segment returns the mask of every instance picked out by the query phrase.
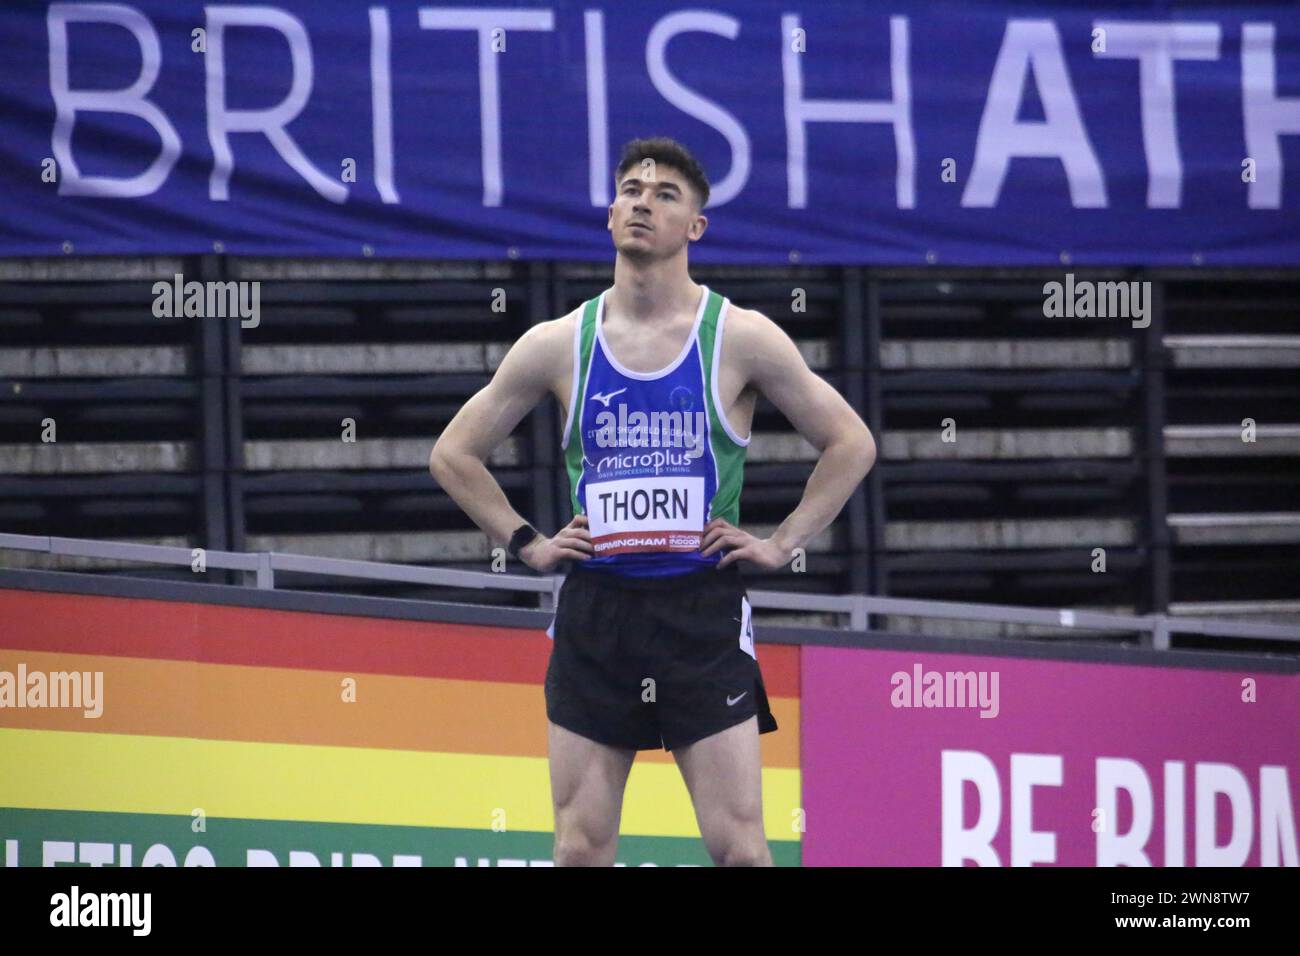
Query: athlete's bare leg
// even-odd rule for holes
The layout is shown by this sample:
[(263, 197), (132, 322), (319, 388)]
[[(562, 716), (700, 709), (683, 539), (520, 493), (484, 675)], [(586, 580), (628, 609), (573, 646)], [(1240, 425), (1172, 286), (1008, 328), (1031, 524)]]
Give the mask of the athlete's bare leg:
[(625, 785), (636, 754), (634, 750), (615, 748), (598, 743), (548, 721), (549, 761), (555, 824), (554, 865), (559, 866), (612, 866), (615, 860)]
[(764, 830), (761, 797), (761, 757), (756, 716), (747, 721), (673, 752), (692, 799), (698, 824), (708, 852), (716, 866), (773, 866)]

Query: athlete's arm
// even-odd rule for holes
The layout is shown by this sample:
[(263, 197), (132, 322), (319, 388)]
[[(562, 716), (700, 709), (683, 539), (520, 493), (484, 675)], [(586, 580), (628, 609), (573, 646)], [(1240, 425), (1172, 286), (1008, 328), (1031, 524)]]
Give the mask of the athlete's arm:
[(490, 382), (466, 402), (439, 437), (430, 455), (429, 470), (433, 477), (494, 544), (507, 544), (514, 530), (528, 521), (510, 505), (506, 494), (485, 466), (489, 456), (512, 432), (525, 415), (534, 409), (552, 389), (558, 370), (572, 363), (572, 323), (565, 318), (533, 326), (510, 348)]
[(831, 524), (875, 462), (878, 449), (866, 424), (836, 389), (810, 369), (788, 334), (771, 320), (757, 311), (732, 308), (728, 314), (723, 341), (724, 361), (734, 354), (746, 386), (757, 390), (776, 406), (820, 455), (800, 503), (769, 540), (783, 554), (782, 564), (789, 562), (792, 549), (799, 548)]

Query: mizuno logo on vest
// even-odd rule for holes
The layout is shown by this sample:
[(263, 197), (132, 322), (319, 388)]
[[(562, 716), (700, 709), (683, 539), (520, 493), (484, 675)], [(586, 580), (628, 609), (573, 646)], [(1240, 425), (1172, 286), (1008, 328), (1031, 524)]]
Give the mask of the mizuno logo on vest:
[(617, 414), (612, 411), (603, 411), (596, 414), (593, 436), (598, 446), (604, 448), (688, 448), (687, 458), (697, 458), (704, 453), (704, 439), (707, 428), (707, 414), (703, 412), (628, 412), (626, 404), (620, 403)]
[(598, 393), (594, 393), (590, 396), (590, 400), (599, 401), (608, 409), (609, 403), (612, 398), (628, 390), (626, 387), (620, 389), (604, 394)]

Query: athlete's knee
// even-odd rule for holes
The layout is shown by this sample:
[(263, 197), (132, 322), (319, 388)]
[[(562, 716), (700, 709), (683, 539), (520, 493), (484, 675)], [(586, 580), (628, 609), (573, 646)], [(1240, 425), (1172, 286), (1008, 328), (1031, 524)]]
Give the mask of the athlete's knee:
[(761, 813), (730, 814), (724, 826), (710, 826), (710, 838), (707, 842), (710, 854), (716, 866), (772, 866)]
[(773, 866), (769, 846), (761, 832), (757, 834), (743, 834), (722, 844), (714, 855), (714, 863), (718, 866)]
[(578, 824), (561, 825), (557, 823), (555, 835), (554, 862), (555, 866), (608, 866), (613, 864), (616, 852), (617, 832), (612, 835), (599, 828), (591, 828)]

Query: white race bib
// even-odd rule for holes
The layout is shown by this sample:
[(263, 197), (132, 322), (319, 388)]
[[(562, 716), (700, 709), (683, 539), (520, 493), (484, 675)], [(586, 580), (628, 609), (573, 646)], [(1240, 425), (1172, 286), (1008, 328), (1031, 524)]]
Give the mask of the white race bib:
[(701, 476), (659, 475), (586, 483), (584, 488), (589, 529), (597, 557), (625, 553), (695, 551), (699, 549), (704, 524), (705, 502), (705, 479)]

